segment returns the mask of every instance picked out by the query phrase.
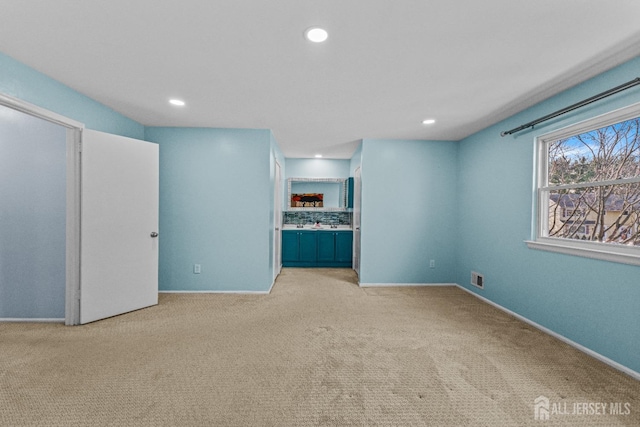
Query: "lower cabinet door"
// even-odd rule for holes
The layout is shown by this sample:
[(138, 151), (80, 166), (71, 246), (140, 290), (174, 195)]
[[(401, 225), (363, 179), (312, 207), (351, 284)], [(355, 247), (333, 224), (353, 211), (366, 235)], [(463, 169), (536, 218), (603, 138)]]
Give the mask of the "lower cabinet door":
[(282, 231), (282, 262), (294, 262), (299, 261), (300, 254), (298, 237), (298, 233), (295, 231)]
[(339, 263), (347, 263), (351, 264), (352, 260), (352, 253), (353, 233), (349, 231), (350, 232), (337, 232), (335, 240), (336, 240), (336, 250), (335, 261)]
[(300, 252), (299, 261), (302, 262), (306, 262), (315, 263), (317, 260), (317, 249), (316, 232), (312, 231), (303, 231), (299, 233), (299, 248)]
[(330, 232), (318, 232), (318, 237), (317, 238), (318, 244), (318, 248), (317, 257), (319, 262), (331, 262), (335, 261), (335, 237), (336, 233)]

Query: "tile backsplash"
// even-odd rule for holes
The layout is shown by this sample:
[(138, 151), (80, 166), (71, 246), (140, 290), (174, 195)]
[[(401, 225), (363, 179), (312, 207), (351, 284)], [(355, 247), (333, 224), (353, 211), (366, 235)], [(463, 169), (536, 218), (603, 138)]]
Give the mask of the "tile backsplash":
[(352, 225), (352, 212), (314, 211), (302, 211), (296, 212), (288, 211), (283, 213), (283, 224), (313, 224), (318, 221), (322, 224), (333, 225)]

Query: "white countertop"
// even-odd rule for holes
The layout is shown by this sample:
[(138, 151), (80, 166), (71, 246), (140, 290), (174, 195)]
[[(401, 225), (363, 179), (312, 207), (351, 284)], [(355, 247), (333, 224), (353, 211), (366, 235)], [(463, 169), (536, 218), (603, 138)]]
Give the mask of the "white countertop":
[(351, 225), (338, 225), (337, 228), (333, 228), (328, 224), (323, 224), (319, 227), (312, 225), (306, 225), (302, 228), (298, 228), (296, 224), (287, 224), (282, 227), (282, 230), (300, 230), (323, 231), (351, 231), (352, 229)]

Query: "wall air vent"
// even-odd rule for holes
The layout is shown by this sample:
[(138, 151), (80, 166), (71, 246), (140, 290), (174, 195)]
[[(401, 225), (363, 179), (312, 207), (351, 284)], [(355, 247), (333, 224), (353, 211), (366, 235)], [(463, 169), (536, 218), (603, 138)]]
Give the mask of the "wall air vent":
[(484, 287), (484, 276), (476, 272), (471, 271), (471, 285), (473, 285), (479, 288), (483, 289)]

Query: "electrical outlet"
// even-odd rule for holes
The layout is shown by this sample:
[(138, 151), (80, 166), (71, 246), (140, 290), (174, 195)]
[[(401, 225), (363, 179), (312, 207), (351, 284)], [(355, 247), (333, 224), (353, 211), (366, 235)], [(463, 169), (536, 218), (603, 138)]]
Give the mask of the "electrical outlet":
[(430, 268), (435, 268), (435, 260), (431, 259), (433, 260), (430, 260), (430, 265), (429, 263)]
[(194, 264), (193, 269), (193, 273), (196, 274), (200, 274), (201, 272), (201, 265), (199, 264)]

